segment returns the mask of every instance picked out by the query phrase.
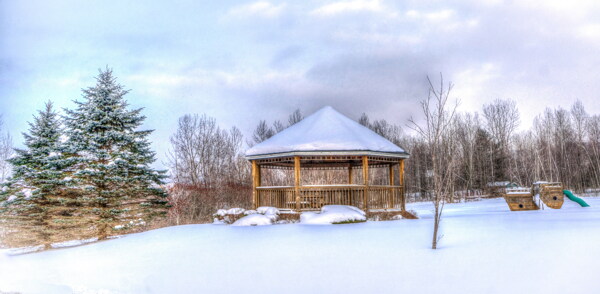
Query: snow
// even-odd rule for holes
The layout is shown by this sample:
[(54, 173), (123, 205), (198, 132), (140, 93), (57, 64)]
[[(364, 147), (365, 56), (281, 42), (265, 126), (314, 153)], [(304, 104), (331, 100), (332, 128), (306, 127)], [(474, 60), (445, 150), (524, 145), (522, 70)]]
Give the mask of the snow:
[(11, 202), (17, 199), (17, 196), (15, 195), (11, 195), (11, 197), (10, 195), (6, 201), (7, 202)]
[(245, 211), (244, 212), (245, 215), (255, 214), (260, 213), (255, 210), (247, 210)]
[(78, 240), (74, 240), (56, 243), (52, 244), (52, 248), (61, 248), (78, 246), (89, 243), (94, 242), (98, 240), (97, 238), (89, 238), (91, 239)]
[(341, 114), (331, 107), (326, 106), (301, 121), (247, 150), (246, 156), (251, 156), (278, 153), (308, 151), (369, 151), (405, 154), (404, 150), (396, 145), (355, 121)]
[(24, 194), (26, 200), (27, 199), (28, 199), (32, 197), (32, 190), (28, 188), (24, 188), (26, 189), (22, 189), (22, 193)]
[(232, 224), (234, 226), (245, 226), (270, 225), (277, 221), (279, 213), (278, 209), (274, 207), (268, 207), (259, 207), (255, 210), (247, 210), (243, 213), (247, 215), (239, 219)]
[(545, 184), (550, 183), (546, 181), (537, 181), (532, 184), (535, 185)]
[(566, 200), (563, 209), (511, 212), (502, 198), (445, 205), (441, 228), (442, 239), (438, 250), (430, 250), (432, 227), (432, 205), (428, 203), (407, 204), (407, 209), (417, 211), (421, 219), (320, 226), (298, 224), (246, 227), (203, 225), (188, 225), (164, 228), (82, 246), (14, 256), (0, 253), (0, 292), (41, 293), (221, 293), (242, 292), (246, 294), (261, 293), (445, 293), (600, 293), (600, 284), (596, 281), (600, 267), (600, 198), (585, 197), (591, 207), (583, 208)]
[(505, 187), (514, 183), (507, 181), (500, 181), (498, 182), (488, 182), (487, 185), (489, 187)]
[(509, 195), (520, 195), (527, 194), (531, 195), (531, 189), (526, 187), (509, 187), (511, 188), (506, 188), (506, 194)]
[(305, 212), (301, 214), (300, 219), (301, 224), (319, 224), (323, 225), (336, 223), (358, 221), (366, 221), (366, 216), (365, 212), (357, 208), (352, 206), (338, 205), (327, 205), (323, 206), (320, 213), (312, 212)]
[(242, 208), (231, 208), (229, 209), (218, 209), (215, 215), (221, 216), (232, 215), (236, 215), (245, 213), (246, 210)]
[(232, 224), (232, 226), (253, 226), (272, 225), (272, 224), (274, 220), (272, 215), (255, 214), (251, 214), (243, 217), (239, 219)]
[(266, 215), (277, 215), (279, 214), (279, 210), (277, 208), (273, 207), (270, 207), (264, 206), (262, 207), (258, 207), (257, 210), (258, 213)]
[(228, 210), (227, 209), (226, 214), (235, 215), (244, 213), (245, 209), (241, 208), (232, 208)]

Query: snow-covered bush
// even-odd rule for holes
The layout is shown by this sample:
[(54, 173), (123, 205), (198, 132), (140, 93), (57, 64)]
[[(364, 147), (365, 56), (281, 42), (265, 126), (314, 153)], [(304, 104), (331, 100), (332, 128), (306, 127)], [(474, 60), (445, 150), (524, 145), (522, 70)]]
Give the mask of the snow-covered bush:
[(271, 225), (273, 224), (273, 220), (271, 216), (270, 215), (256, 214), (250, 214), (252, 215), (247, 215), (239, 219), (232, 224), (232, 226), (254, 226)]
[(213, 224), (231, 224), (237, 226), (245, 226), (268, 225), (278, 222), (279, 210), (274, 207), (260, 207), (255, 210), (245, 210), (241, 208), (220, 209), (212, 216), (214, 217)]
[(357, 208), (352, 206), (340, 205), (327, 205), (323, 206), (320, 213), (314, 212), (305, 212), (301, 214), (300, 219), (301, 224), (336, 224), (358, 222), (363, 222), (367, 220), (365, 212)]
[(279, 213), (280, 213), (278, 209), (274, 207), (262, 206), (264, 207), (261, 207), (257, 208), (257, 212), (261, 214), (270, 215), (279, 215)]

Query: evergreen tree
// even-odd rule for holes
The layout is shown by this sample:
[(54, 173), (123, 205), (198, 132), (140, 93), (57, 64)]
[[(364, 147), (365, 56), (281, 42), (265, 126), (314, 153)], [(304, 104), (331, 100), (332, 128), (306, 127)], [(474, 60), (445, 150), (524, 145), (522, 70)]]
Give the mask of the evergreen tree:
[(38, 116), (34, 116), (34, 122), (29, 124), (30, 128), (28, 133), (23, 133), (26, 149), (14, 149), (17, 155), (8, 161), (13, 165), (13, 180), (18, 180), (42, 193), (46, 193), (54, 190), (63, 184), (60, 162), (60, 144), (59, 140), (61, 135), (60, 122), (58, 118), (58, 114), (53, 110), (53, 105), (50, 101), (45, 104), (44, 110), (38, 112)]
[(4, 190), (7, 201), (4, 202), (2, 213), (5, 218), (9, 220), (11, 226), (20, 232), (9, 237), (17, 245), (42, 244), (49, 248), (51, 241), (51, 236), (59, 230), (61, 226), (54, 226), (53, 216), (56, 211), (54, 206), (58, 203), (57, 198), (59, 191), (64, 185), (61, 170), (60, 140), (61, 130), (58, 115), (53, 109), (53, 103), (49, 101), (29, 125), (29, 133), (23, 133), (25, 149), (15, 149), (16, 156), (9, 160), (13, 168), (13, 177)]
[(85, 196), (81, 201), (90, 200), (96, 217), (95, 221), (98, 229), (98, 236), (101, 240), (111, 234), (111, 229), (124, 228), (136, 223), (145, 223), (148, 218), (165, 213), (165, 192), (158, 187), (165, 177), (164, 172), (155, 170), (149, 166), (155, 161), (155, 154), (150, 148), (150, 143), (147, 138), (152, 131), (138, 131), (145, 118), (141, 113), (142, 109), (128, 110), (128, 105), (124, 98), (128, 91), (118, 84), (109, 68), (99, 73), (96, 85), (83, 90), (83, 101), (75, 101), (77, 107), (73, 110), (66, 110), (65, 120), (67, 140), (65, 144), (65, 162), (69, 167), (65, 171), (84, 192)]

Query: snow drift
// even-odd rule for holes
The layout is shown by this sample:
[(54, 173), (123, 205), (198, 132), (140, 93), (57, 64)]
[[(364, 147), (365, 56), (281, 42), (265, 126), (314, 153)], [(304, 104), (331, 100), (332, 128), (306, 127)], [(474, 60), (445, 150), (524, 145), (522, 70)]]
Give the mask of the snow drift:
[(331, 224), (349, 222), (359, 222), (366, 221), (366, 216), (365, 212), (357, 208), (352, 206), (338, 205), (326, 205), (328, 206), (323, 206), (320, 213), (312, 212), (305, 212), (301, 214), (300, 219), (301, 224)]

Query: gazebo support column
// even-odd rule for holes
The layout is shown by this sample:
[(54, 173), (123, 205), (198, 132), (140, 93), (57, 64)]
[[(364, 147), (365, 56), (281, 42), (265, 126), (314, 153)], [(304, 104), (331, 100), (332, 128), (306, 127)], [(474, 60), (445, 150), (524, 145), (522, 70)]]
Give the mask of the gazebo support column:
[(399, 183), (401, 187), (401, 210), (404, 211), (406, 210), (406, 200), (405, 195), (404, 176), (404, 159), (400, 159), (399, 162)]
[(352, 165), (349, 165), (348, 168), (348, 184), (351, 185), (353, 184), (353, 172)]
[(259, 197), (260, 196), (257, 188), (260, 187), (261, 183), (261, 173), (260, 166), (258, 165), (256, 160), (252, 160), (252, 173), (253, 181), (252, 179), (253, 191), (253, 206), (255, 210), (258, 206), (260, 202)]
[(363, 156), (362, 158), (363, 172), (364, 189), (363, 196), (363, 208), (365, 211), (365, 213), (368, 209), (369, 183), (369, 171), (368, 160), (368, 156)]
[(295, 188), (295, 194), (296, 210), (300, 212), (300, 188), (299, 190), (300, 182), (300, 178), (301, 174), (300, 169), (301, 168), (300, 163), (300, 157), (298, 156), (294, 156), (294, 168)]
[(389, 166), (389, 173), (388, 171), (389, 179), (389, 185), (392, 186), (389, 190), (389, 208), (392, 209), (394, 208), (395, 202), (394, 204), (395, 195), (395, 191), (393, 187), (394, 185), (394, 166), (395, 165), (391, 164)]

